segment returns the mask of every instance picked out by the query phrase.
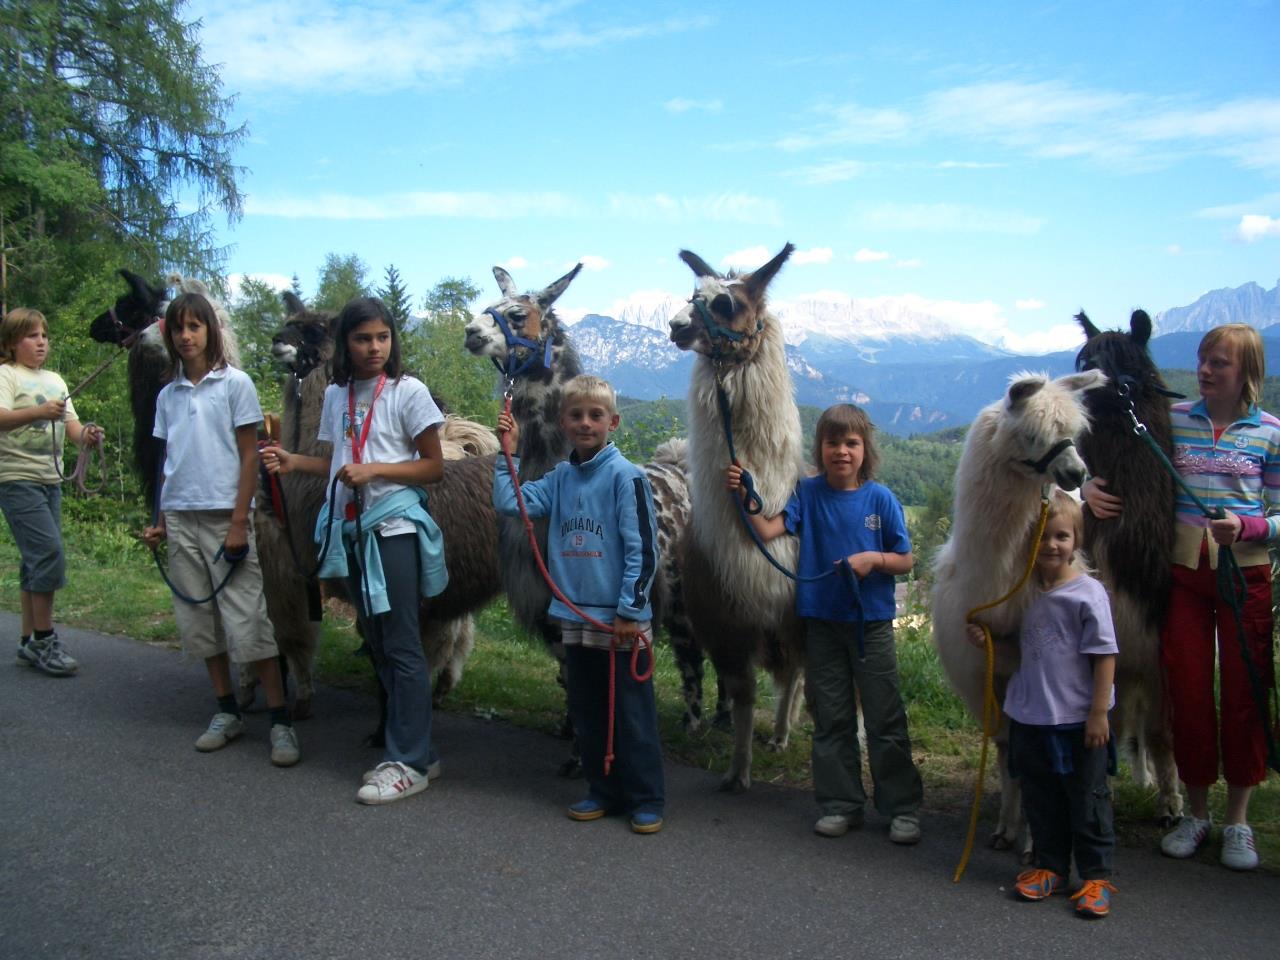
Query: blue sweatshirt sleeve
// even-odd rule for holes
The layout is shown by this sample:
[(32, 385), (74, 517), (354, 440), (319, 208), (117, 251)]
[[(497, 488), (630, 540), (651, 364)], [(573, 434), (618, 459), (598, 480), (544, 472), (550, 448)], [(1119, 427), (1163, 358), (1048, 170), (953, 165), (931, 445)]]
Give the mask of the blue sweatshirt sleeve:
[(616, 522), (623, 548), (623, 563), (617, 614), (627, 619), (639, 621), (651, 619), (651, 592), (658, 561), (656, 521), (651, 490), (648, 480), (640, 470), (621, 471), (615, 479)]
[[(521, 489), (530, 518), (549, 516), (554, 502), (555, 468), (543, 477), (535, 481), (529, 481), (521, 484)], [(493, 487), (493, 504), (498, 513), (507, 516), (519, 516), (519, 507), (516, 499), (514, 487), (504, 457), (499, 456), (495, 462), (495, 471)], [(519, 458), (513, 458), (517, 471), (519, 467)]]

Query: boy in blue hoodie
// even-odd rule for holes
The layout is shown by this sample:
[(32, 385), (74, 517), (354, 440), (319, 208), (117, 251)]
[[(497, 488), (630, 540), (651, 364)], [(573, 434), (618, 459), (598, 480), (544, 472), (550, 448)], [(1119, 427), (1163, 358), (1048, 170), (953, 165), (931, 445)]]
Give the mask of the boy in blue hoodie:
[[(650, 593), (658, 564), (655, 517), (650, 486), (642, 470), (625, 459), (608, 437), (620, 425), (615, 396), (607, 381), (582, 374), (565, 385), (559, 423), (574, 448), (569, 458), (540, 479), (521, 486), (530, 517), (548, 517), (547, 560), (552, 579), (575, 606), (599, 622), (613, 624), (612, 634), (590, 624), (553, 596), (548, 613), (561, 621), (566, 660), (566, 680), (569, 711), (579, 743), (588, 790), (586, 798), (570, 806), (567, 814), (576, 821), (591, 821), (612, 813), (630, 813), (632, 830), (645, 835), (662, 829), (665, 792), (663, 766), (652, 681), (637, 682), (630, 673), (630, 650), (641, 634), (651, 635)], [(495, 508), (504, 515), (519, 515), (514, 489), (503, 457), (496, 464), (493, 496)], [(615, 646), (616, 705), (614, 759), (608, 776), (604, 772), (608, 717), (609, 659)], [(519, 425), (505, 411), (498, 419), (499, 436), (515, 450), (519, 437)]]

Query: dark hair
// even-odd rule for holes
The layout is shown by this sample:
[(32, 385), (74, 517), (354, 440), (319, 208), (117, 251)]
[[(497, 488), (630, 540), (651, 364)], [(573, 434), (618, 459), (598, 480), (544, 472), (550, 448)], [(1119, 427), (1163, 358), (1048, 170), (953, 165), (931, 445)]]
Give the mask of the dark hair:
[(874, 478), (879, 465), (879, 453), (874, 440), (875, 428), (865, 411), (855, 405), (844, 403), (831, 406), (821, 414), (816, 426), (812, 453), (815, 466), (822, 474), (822, 443), (828, 439), (839, 439), (849, 434), (855, 434), (863, 440), (863, 460), (858, 476), (859, 482), (865, 482)]
[(385, 304), (377, 297), (361, 297), (352, 300), (345, 305), (337, 318), (332, 366), (332, 382), (340, 386), (345, 386), (353, 379), (354, 371), (347, 343), (349, 335), (362, 324), (374, 320), (381, 320), (391, 331), (391, 344), (384, 370), (389, 379), (396, 380), (403, 375), (399, 334), (395, 323)]
[(205, 355), (209, 370), (225, 367), (227, 363), (220, 324), (213, 306), (206, 297), (198, 293), (183, 293), (170, 302), (166, 310), (162, 332), (166, 349), (173, 366), (170, 375), (171, 379), (176, 378), (182, 367), (173, 337), (175, 328), (185, 316), (194, 317), (207, 327)]

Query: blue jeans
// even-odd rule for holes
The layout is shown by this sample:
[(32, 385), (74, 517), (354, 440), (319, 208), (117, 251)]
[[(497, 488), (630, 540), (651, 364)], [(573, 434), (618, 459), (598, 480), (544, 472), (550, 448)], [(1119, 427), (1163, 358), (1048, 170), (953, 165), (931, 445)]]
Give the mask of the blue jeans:
[[(639, 684), (630, 674), (630, 651), (615, 653), (568, 643), (565, 648), (568, 704), (580, 750), (589, 796), (611, 812), (663, 814), (665, 799), (663, 763), (652, 680)], [(609, 657), (615, 657), (615, 757), (608, 777), (603, 769), (607, 740)], [(647, 654), (640, 653), (642, 668)]]
[(387, 695), (384, 761), (396, 761), (424, 772), (437, 755), (431, 740), (432, 709), (429, 667), (419, 631), (419, 556), (416, 536), (412, 534), (395, 535), (384, 538), (376, 535), (384, 571), (390, 610), (375, 617), (371, 626), (364, 610), (361, 576), (356, 556), (348, 555), (349, 570), (348, 587), (357, 611), (362, 632), (371, 650), (375, 669)]

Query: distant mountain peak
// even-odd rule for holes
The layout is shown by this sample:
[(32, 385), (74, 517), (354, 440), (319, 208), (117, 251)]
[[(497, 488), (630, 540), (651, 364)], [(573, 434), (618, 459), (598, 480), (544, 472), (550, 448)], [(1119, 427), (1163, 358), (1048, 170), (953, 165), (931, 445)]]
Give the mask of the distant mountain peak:
[(1219, 325), (1236, 322), (1248, 323), (1261, 330), (1280, 322), (1280, 279), (1270, 292), (1253, 281), (1238, 287), (1213, 290), (1203, 295), (1191, 305), (1169, 309), (1156, 314), (1153, 322), (1155, 335), (1190, 332), (1205, 332)]

